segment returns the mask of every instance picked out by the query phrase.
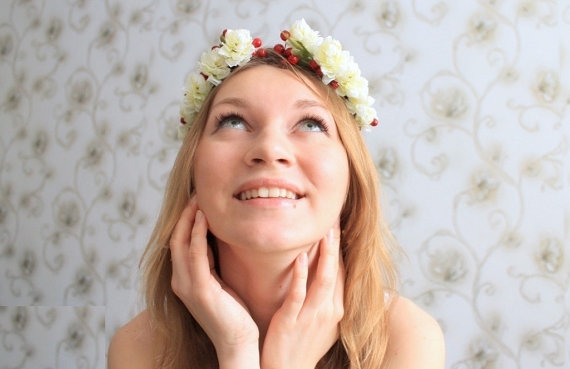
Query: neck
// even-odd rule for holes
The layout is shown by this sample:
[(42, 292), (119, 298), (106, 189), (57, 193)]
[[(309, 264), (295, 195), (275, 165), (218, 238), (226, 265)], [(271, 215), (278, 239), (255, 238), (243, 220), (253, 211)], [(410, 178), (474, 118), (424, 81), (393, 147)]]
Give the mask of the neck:
[(305, 246), (283, 251), (270, 252), (264, 251), (259, 252), (249, 249), (234, 247), (218, 242), (218, 255), (221, 278), (242, 300), (259, 329), (261, 343), (263, 342), (266, 332), (272, 317), (281, 306), (289, 290), (292, 277), (293, 266), (297, 256), (307, 251), (309, 264), (309, 279), (315, 269), (318, 250), (318, 244)]

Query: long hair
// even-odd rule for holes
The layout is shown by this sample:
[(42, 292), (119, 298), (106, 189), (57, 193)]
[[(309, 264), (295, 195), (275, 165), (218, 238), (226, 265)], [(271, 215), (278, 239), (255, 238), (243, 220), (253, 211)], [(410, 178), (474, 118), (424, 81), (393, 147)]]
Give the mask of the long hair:
[[(323, 99), (335, 120), (341, 141), (347, 153), (350, 179), (347, 198), (340, 215), (341, 236), (340, 245), (346, 271), (344, 298), (344, 315), (340, 323), (340, 338), (319, 362), (317, 369), (376, 369), (382, 367), (388, 341), (386, 298), (396, 290), (396, 271), (391, 256), (393, 245), (391, 235), (381, 215), (377, 172), (357, 125), (341, 97), (337, 96), (331, 88), (323, 84), (312, 72), (293, 66), (278, 54), (268, 50), (267, 57), (254, 59), (233, 71), (226, 81), (241, 71), (261, 65), (270, 65), (277, 68), (288, 69)], [(195, 152), (203, 133), (212, 101), (220, 87), (215, 87), (210, 93), (182, 144), (167, 183), (164, 200), (158, 219), (141, 261), (146, 302), (151, 318), (156, 341), (160, 350), (157, 365), (162, 368), (219, 368), (213, 344), (171, 288), (172, 269), (169, 246), (170, 237), (176, 223), (194, 191), (193, 172)]]

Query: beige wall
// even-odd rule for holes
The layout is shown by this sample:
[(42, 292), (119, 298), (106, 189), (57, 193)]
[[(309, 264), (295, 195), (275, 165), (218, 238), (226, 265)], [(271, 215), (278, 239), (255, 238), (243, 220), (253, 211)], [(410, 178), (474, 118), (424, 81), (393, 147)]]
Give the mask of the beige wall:
[(398, 1), (220, 1), (183, 0), (153, 1), (7, 0), (0, 2), (0, 306), (0, 347), (0, 365), (12, 368), (71, 367), (83, 359), (89, 368), (104, 368), (105, 339), (141, 308), (137, 292), (137, 263), (157, 213), (165, 180), (179, 143), (175, 139), (179, 95), (184, 76), (223, 28), (248, 28), (270, 45), (278, 41), (279, 31), (301, 16), (324, 34), (340, 39), (356, 58), (370, 83), (382, 124), (364, 135), (383, 179), (387, 217), (408, 256), (400, 260), (403, 292), (439, 319), (448, 341), (447, 368), (568, 368), (570, 324), (570, 4), (564, 0)]

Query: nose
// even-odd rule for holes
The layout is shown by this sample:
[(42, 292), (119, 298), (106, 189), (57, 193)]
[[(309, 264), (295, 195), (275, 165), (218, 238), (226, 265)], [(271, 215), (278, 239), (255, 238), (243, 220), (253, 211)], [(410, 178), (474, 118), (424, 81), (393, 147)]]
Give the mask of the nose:
[(293, 161), (294, 157), (292, 144), (285, 133), (277, 129), (268, 129), (260, 132), (251, 139), (251, 145), (247, 151), (244, 159), (248, 165), (276, 165), (289, 166)]

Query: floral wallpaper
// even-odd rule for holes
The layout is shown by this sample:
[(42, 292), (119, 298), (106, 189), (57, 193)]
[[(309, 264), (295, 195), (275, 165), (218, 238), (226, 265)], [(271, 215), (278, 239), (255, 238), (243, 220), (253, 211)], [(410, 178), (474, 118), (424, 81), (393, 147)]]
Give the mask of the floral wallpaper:
[(570, 368), (570, 3), (564, 0), (381, 0), (375, 1), (159, 0), (5, 0), (0, 3), (0, 306), (0, 368), (105, 368), (107, 344), (114, 331), (142, 308), (139, 290), (138, 261), (159, 209), (166, 178), (180, 143), (176, 139), (179, 94), (186, 74), (223, 28), (248, 28), (268, 44), (277, 43), (279, 32), (301, 16), (325, 35), (333, 34), (354, 55), (369, 82), (380, 115), (381, 125), (364, 134), (383, 182), (383, 204), (387, 219), (406, 254), (399, 258), (403, 294), (417, 302), (440, 322), (447, 340), (447, 369)]

